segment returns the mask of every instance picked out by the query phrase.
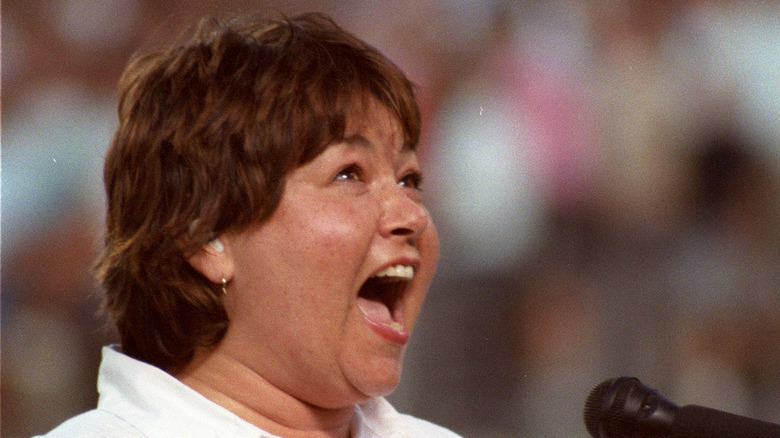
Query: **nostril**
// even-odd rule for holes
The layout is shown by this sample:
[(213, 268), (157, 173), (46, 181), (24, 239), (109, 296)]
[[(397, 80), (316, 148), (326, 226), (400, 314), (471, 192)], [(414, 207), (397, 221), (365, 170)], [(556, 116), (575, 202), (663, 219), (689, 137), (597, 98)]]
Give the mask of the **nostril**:
[(408, 236), (414, 234), (414, 230), (410, 229), (412, 228), (399, 227), (392, 230), (391, 233), (392, 234), (396, 236)]

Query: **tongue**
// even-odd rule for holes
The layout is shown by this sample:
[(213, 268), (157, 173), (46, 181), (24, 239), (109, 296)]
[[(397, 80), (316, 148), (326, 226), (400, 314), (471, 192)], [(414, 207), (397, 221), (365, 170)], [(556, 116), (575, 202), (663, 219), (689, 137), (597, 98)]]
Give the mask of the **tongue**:
[(357, 297), (356, 303), (358, 307), (367, 319), (377, 324), (390, 325), (394, 323), (390, 311), (386, 305), (378, 301), (371, 300), (361, 297)]

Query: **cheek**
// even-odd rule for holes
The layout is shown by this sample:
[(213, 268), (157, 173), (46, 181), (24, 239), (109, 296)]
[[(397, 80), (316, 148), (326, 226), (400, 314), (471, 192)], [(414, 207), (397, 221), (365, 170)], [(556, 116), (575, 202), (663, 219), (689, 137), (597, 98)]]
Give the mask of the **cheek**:
[(296, 236), (295, 250), (300, 253), (292, 255), (308, 257), (307, 263), (316, 262), (332, 268), (337, 268), (337, 260), (350, 266), (365, 258), (372, 236), (376, 233), (377, 222), (370, 208), (347, 204), (342, 205), (328, 201), (321, 204), (328, 208), (317, 207), (314, 211), (296, 211), (292, 212), (297, 219), (290, 220), (289, 234)]

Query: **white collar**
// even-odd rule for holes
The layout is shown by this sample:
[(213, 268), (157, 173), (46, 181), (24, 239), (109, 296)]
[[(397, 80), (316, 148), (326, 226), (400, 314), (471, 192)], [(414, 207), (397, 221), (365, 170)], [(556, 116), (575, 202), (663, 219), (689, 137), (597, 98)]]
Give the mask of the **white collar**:
[[(103, 358), (98, 379), (98, 391), (100, 395), (97, 409), (109, 412), (126, 421), (150, 438), (177, 436), (200, 437), (216, 437), (279, 438), (260, 429), (213, 402), (158, 367), (132, 358), (120, 352), (117, 346), (103, 347)], [(353, 437), (358, 438), (405, 438), (402, 416), (383, 398), (375, 398), (357, 406), (352, 423)]]

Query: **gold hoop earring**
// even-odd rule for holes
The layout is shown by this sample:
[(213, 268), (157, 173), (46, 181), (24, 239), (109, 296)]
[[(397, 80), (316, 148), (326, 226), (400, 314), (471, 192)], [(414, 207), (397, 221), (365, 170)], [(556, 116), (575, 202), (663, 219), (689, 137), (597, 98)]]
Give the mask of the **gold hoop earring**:
[(227, 288), (226, 290), (227, 281), (225, 277), (222, 277), (222, 283), (221, 287), (222, 293), (225, 297), (227, 294)]

